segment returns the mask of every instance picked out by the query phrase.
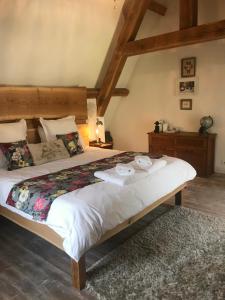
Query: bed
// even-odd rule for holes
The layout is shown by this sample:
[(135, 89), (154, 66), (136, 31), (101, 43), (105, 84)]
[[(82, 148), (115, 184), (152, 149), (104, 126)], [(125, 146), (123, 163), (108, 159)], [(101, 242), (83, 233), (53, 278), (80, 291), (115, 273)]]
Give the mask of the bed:
[[(72, 258), (72, 277), (74, 287), (81, 289), (85, 287), (85, 253), (91, 248), (103, 242), (135, 222), (153, 209), (173, 196), (177, 205), (181, 205), (181, 192), (189, 180), (193, 179), (196, 174), (194, 169), (185, 161), (169, 157), (165, 157), (167, 164), (163, 169), (132, 184), (122, 187), (102, 181), (63, 195), (59, 197), (53, 202), (46, 221), (42, 222), (33, 221), (31, 217), (6, 204), (6, 199), (13, 185), (25, 179), (54, 172), (63, 169), (85, 164), (105, 158), (118, 155), (121, 151), (88, 147), (85, 152), (75, 157), (13, 171), (0, 170), (0, 215), (4, 216), (17, 224), (38, 235), (64, 251)], [(76, 114), (76, 120), (83, 135), (87, 135), (85, 122), (87, 118), (86, 95), (86, 88), (71, 89), (67, 88), (6, 88), (0, 88), (0, 100), (3, 106), (0, 116), (1, 121), (5, 121), (26, 118), (29, 125), (28, 134), (29, 141), (38, 142), (39, 138), (37, 133), (38, 117), (58, 118), (72, 113)], [(12, 102), (15, 109), (10, 109)]]

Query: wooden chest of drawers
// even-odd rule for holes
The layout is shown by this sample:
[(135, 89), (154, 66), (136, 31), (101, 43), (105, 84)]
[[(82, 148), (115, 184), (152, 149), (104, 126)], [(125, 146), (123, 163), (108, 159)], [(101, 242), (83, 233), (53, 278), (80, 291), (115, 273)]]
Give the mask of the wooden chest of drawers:
[(207, 177), (211, 175), (214, 171), (214, 162), (215, 146), (215, 142), (216, 134), (209, 134), (201, 135), (197, 133), (193, 132), (167, 133), (157, 133), (151, 132), (148, 133), (149, 145), (149, 152), (153, 154), (162, 154), (177, 157), (185, 160), (188, 162), (196, 169), (198, 176)]

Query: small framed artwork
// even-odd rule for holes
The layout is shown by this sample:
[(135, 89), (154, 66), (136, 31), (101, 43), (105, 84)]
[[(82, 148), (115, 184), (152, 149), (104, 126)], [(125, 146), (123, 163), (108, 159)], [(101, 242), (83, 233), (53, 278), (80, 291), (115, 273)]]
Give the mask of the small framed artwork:
[(192, 110), (192, 99), (180, 99), (180, 110)]
[(188, 58), (183, 58), (181, 61), (181, 77), (194, 77), (196, 72), (196, 57), (190, 57)]
[(185, 94), (196, 94), (197, 90), (197, 80), (196, 78), (182, 79), (182, 78), (178, 80), (177, 85), (178, 94), (182, 95)]

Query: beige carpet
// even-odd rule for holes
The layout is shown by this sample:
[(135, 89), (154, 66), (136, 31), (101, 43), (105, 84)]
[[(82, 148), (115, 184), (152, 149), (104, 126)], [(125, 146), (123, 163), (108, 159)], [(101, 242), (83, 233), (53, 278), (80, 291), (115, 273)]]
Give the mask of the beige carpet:
[[(115, 300), (126, 299), (164, 299), (177, 300), (175, 299), (190, 300), (225, 299), (225, 222), (224, 218), (208, 216), (193, 210), (185, 208), (176, 208), (168, 211), (152, 222), (152, 224), (134, 236), (111, 253), (107, 255), (92, 267), (89, 273), (88, 290), (99, 299)], [(161, 210), (165, 208), (157, 208)]]

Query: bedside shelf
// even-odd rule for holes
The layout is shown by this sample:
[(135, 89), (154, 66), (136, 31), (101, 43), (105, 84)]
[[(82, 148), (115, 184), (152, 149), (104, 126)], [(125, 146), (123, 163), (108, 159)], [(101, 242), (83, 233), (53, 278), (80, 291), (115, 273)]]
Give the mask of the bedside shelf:
[(113, 143), (101, 143), (103, 142), (98, 143), (95, 141), (91, 141), (90, 143), (89, 141), (89, 146), (94, 147), (96, 147), (106, 149), (113, 149)]

